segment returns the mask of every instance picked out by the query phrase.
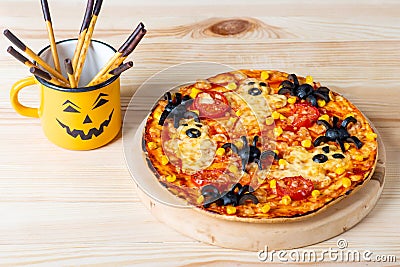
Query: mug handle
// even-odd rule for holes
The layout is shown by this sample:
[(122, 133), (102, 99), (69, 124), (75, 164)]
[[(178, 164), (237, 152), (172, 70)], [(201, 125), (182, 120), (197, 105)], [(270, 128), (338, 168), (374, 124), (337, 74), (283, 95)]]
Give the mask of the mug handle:
[(10, 92), (10, 97), (11, 103), (16, 112), (23, 116), (38, 118), (39, 117), (38, 108), (35, 108), (27, 107), (23, 105), (19, 102), (18, 95), (19, 91), (28, 86), (35, 85), (36, 83), (34, 76), (31, 76), (26, 78), (22, 79), (14, 84)]

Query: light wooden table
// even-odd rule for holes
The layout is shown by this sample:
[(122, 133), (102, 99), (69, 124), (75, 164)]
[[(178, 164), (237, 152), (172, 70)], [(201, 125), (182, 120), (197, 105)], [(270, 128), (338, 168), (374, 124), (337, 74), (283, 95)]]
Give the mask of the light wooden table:
[[(372, 251), (374, 255), (395, 255), (400, 262), (400, 187), (399, 183), (400, 139), (400, 74), (400, 3), (395, 1), (323, 1), (307, 4), (289, 0), (281, 1), (228, 1), (156, 1), (106, 0), (93, 37), (118, 47), (140, 20), (148, 27), (148, 33), (132, 57), (137, 66), (123, 75), (122, 83), (122, 109), (125, 110), (134, 91), (151, 75), (169, 66), (190, 61), (209, 61), (222, 63), (237, 68), (277, 69), (302, 75), (312, 74), (314, 78), (349, 98), (368, 116), (379, 130), (387, 151), (386, 185), (381, 198), (375, 208), (363, 221), (341, 236), (306, 248), (318, 251), (335, 247), (339, 238), (347, 239), (350, 249)], [(5, 38), (0, 38), (0, 180), (0, 266), (27, 265), (74, 266), (78, 265), (117, 266), (140, 264), (156, 266), (173, 265), (260, 264), (255, 252), (236, 251), (212, 246), (187, 238), (155, 220), (138, 199), (134, 184), (125, 165), (121, 135), (109, 145), (93, 151), (79, 152), (61, 149), (47, 141), (42, 132), (39, 120), (19, 116), (11, 107), (9, 100), (9, 89), (15, 81), (28, 75), (27, 69), (4, 52), (9, 44)], [(39, 1), (0, 1), (0, 27), (12, 30), (36, 51), (48, 44)], [(76, 36), (81, 22), (85, 1), (55, 1), (49, 1), (57, 40)], [(22, 94), (23, 102), (29, 105), (38, 105), (38, 90), (33, 88)], [(241, 23), (219, 32), (213, 25), (231, 19), (242, 19)]]

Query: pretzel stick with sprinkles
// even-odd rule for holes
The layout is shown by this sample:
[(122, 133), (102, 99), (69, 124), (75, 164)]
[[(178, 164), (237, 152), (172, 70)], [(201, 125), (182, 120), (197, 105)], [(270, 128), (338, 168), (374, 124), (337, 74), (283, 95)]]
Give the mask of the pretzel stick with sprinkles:
[(104, 75), (111, 69), (115, 69), (112, 67), (114, 66), (118, 67), (123, 61), (123, 59), (117, 66), (116, 61), (118, 60), (123, 56), (126, 50), (128, 50), (128, 49), (132, 42), (134, 42), (137, 37), (141, 32), (145, 31), (143, 23), (140, 23), (137, 27), (124, 43), (113, 56), (109, 60), (104, 66), (89, 83), (88, 86), (90, 86), (94, 84)]
[(88, 0), (86, 9), (84, 17), (80, 31), (77, 44), (72, 60), (73, 69), (75, 70), (77, 66), (82, 47), (84, 43), (85, 37), (86, 34), (89, 26), (92, 15), (94, 3), (94, 0)]
[(83, 67), (85, 62), (88, 49), (91, 42), (91, 40), (97, 19), (100, 12), (103, 0), (96, 0), (96, 2), (94, 8), (92, 17), (86, 34), (85, 35), (84, 43), (83, 45), (79, 56), (77, 65), (75, 71), (75, 79), (77, 84), (79, 84), (79, 82)]
[(31, 67), (30, 70), (31, 73), (52, 83), (59, 86), (65, 87), (69, 87), (69, 84), (65, 83), (64, 82), (57, 79), (53, 77), (47, 72), (40, 69), (36, 67)]
[(54, 63), (55, 69), (59, 72), (61, 72), (61, 69), (58, 55), (57, 50), (52, 23), (49, 9), (48, 2), (47, 0), (41, 0), (42, 9), (48, 33), (48, 36), (50, 41), (50, 45)]
[(66, 83), (68, 83), (68, 82), (59, 72), (54, 69), (49, 65), (35, 53), (20, 40), (13, 34), (7, 28), (3, 33), (13, 44), (23, 51), (30, 57), (34, 60), (48, 72), (55, 77), (62, 81)]
[(67, 73), (71, 88), (76, 88), (77, 86), (77, 84), (74, 77), (74, 73), (71, 60), (68, 57), (64, 62), (66, 71)]

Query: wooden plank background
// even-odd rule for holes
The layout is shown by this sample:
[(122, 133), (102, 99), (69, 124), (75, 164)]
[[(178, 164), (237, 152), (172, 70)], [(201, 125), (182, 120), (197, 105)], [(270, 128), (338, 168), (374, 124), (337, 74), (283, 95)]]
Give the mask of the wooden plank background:
[[(400, 1), (293, 1), (200, 1), (141, 1), (115, 0), (105, 2), (93, 37), (118, 47), (141, 20), (147, 25), (148, 33), (132, 57), (136, 66), (124, 75), (122, 81), (122, 109), (125, 110), (133, 93), (147, 78), (165, 68), (180, 63), (202, 61), (218, 62), (237, 68), (277, 69), (302, 75), (312, 74), (314, 79), (343, 94), (356, 104), (371, 120), (378, 129), (385, 144), (387, 153), (386, 185), (381, 198), (374, 210), (357, 226), (340, 236), (348, 241), (351, 249), (369, 249), (376, 255), (395, 255), (400, 262), (400, 232), (397, 224), (400, 219), (400, 187), (399, 183), (400, 137), (399, 73), (400, 69)], [(0, 38), (0, 211), (0, 266), (24, 265), (73, 266), (79, 265), (114, 266), (141, 264), (162, 266), (179, 265), (235, 265), (260, 263), (256, 253), (219, 248), (197, 242), (174, 231), (155, 220), (138, 199), (133, 182), (125, 165), (121, 136), (105, 147), (92, 151), (79, 152), (64, 150), (49, 143), (42, 133), (39, 120), (19, 116), (11, 107), (9, 100), (9, 90), (14, 82), (28, 75), (28, 70), (5, 52), (9, 42), (4, 38)], [(0, 25), (2, 29), (9, 28), (36, 52), (48, 44), (39, 1), (27, 0), (23, 1), (0, 1)], [(56, 40), (77, 37), (86, 1), (54, 1), (50, 1)], [(242, 20), (236, 28), (230, 24), (232, 34), (244, 27), (242, 32), (225, 36), (213, 31), (218, 23)], [(22, 103), (33, 106), (38, 106), (38, 89), (33, 87), (21, 93)], [(307, 248), (318, 251), (336, 246), (337, 237)]]

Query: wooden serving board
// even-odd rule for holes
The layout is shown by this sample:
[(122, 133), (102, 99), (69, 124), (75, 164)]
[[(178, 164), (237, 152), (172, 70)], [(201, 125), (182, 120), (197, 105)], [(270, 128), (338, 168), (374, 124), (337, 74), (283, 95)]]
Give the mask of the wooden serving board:
[(129, 110), (125, 118), (124, 133), (124, 146), (127, 163), (132, 176), (137, 186), (139, 196), (145, 205), (157, 219), (183, 234), (203, 242), (223, 247), (244, 250), (257, 251), (266, 247), (272, 250), (297, 248), (317, 243), (329, 239), (346, 231), (362, 220), (373, 208), (381, 195), (384, 184), (385, 170), (385, 153), (382, 141), (379, 138), (379, 147), (378, 160), (374, 174), (371, 179), (358, 190), (334, 205), (304, 220), (280, 223), (253, 223), (238, 221), (226, 220), (190, 206), (170, 193), (158, 182), (156, 178), (148, 168), (141, 151), (144, 121), (137, 127), (130, 127), (127, 119), (129, 115)]

